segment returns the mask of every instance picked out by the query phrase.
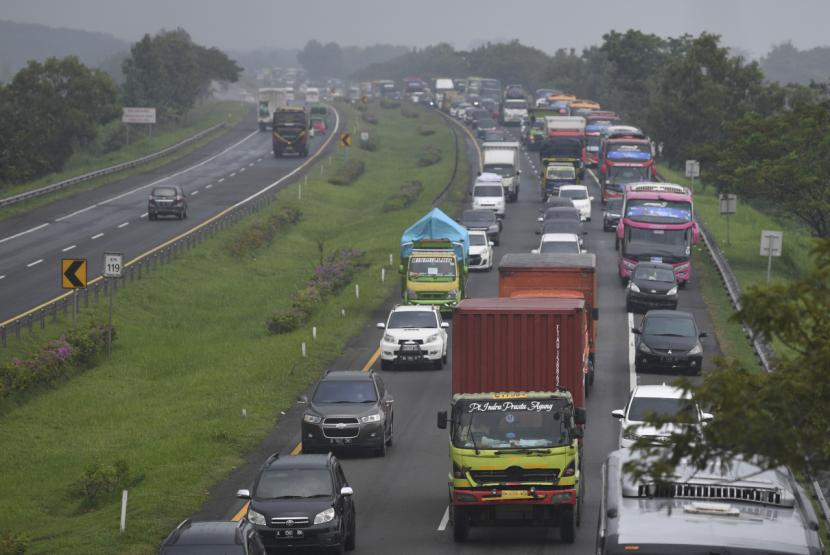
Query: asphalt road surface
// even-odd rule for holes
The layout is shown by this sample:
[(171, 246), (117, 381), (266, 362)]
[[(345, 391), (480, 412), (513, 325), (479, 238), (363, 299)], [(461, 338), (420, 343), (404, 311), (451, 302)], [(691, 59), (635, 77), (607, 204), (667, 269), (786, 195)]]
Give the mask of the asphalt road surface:
[[(629, 364), (630, 316), (625, 311), (624, 290), (616, 274), (617, 253), (614, 249), (613, 233), (602, 231), (600, 195), (594, 180), (586, 174), (585, 183), (596, 198), (585, 246), (598, 257), (599, 318), (596, 381), (587, 403), (588, 421), (585, 438), (584, 484), (586, 491), (583, 519), (574, 544), (561, 544), (557, 529), (511, 528), (472, 528), (468, 543), (455, 544), (447, 517), (448, 432), (436, 428), (436, 413), (449, 407), (452, 364), (439, 371), (427, 369), (400, 369), (380, 373), (394, 398), (394, 444), (383, 459), (364, 454), (341, 454), (347, 476), (355, 491), (357, 515), (357, 553), (485, 553), (489, 552), (586, 554), (594, 549), (600, 498), (600, 468), (608, 453), (616, 448), (619, 425), (609, 412), (624, 407), (633, 383), (669, 383), (677, 377), (652, 374), (636, 377)], [(295, 406), (280, 419), (273, 432), (236, 472), (212, 491), (211, 498), (197, 518), (238, 518), (244, 511), (243, 503), (233, 497), (235, 489), (249, 486), (260, 463), (272, 452), (290, 453), (299, 441), (300, 406)], [(508, 252), (528, 252), (538, 245), (536, 218), (539, 210), (538, 153), (522, 153), (522, 182), (518, 201), (508, 205), (500, 246), (495, 247), (496, 261)], [(352, 340), (331, 369), (364, 369), (377, 349), (381, 331), (371, 327)], [(680, 309), (694, 312), (701, 330), (714, 331), (694, 277), (687, 287), (680, 292)], [(497, 297), (497, 271), (471, 274), (468, 284), (469, 297)], [(717, 349), (715, 338), (704, 339), (704, 370), (710, 368)], [(377, 321), (385, 320), (387, 310), (398, 299), (393, 299), (377, 314)], [(477, 152), (468, 144), (468, 154), (473, 158)], [(371, 367), (380, 372), (376, 360)]]
[[(0, 324), (61, 294), (61, 258), (88, 259), (88, 280), (102, 274), (103, 252), (123, 252), (125, 262), (182, 233), (285, 176), (310, 159), (291, 156), (275, 159), (272, 154), (270, 132), (259, 133), (253, 111), (228, 133), (176, 161), (36, 209), (20, 216), (0, 221)], [(147, 200), (151, 187), (158, 185), (180, 185), (188, 198), (188, 219), (169, 218), (147, 221)], [(311, 157), (328, 136), (319, 136), (312, 139)]]

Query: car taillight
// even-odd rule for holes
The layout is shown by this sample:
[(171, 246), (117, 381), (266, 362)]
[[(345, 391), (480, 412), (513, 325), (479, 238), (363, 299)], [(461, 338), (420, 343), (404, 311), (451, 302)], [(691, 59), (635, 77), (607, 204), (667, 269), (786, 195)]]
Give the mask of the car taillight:
[(178, 204), (182, 202), (183, 198), (184, 197), (178, 196), (176, 196), (175, 199), (175, 203)]

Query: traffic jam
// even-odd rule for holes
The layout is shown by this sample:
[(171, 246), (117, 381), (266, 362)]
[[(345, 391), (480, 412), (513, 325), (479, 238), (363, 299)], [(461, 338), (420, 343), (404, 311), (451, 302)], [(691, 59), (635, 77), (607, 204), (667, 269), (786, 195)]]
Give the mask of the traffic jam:
[[(436, 207), (401, 231), (399, 261), (400, 297), (376, 330), (379, 363), (363, 370), (329, 371), (300, 399), (300, 443), (291, 455), (273, 455), (264, 462), (252, 484), (237, 493), (245, 505), (233, 525), (253, 554), (300, 547), (347, 552), (359, 547), (355, 492), (341, 463), (341, 457), (385, 457), (390, 449), (408, 449), (395, 441), (395, 401), (383, 378), (402, 368), (451, 372), (448, 402), (434, 422), (447, 438), (446, 514), (443, 524), (455, 543), (487, 541), (489, 529), (509, 527), (518, 535), (524, 527), (553, 529), (552, 546), (588, 539), (597, 555), (625, 553), (816, 553), (817, 533), (804, 524), (812, 513), (804, 492), (790, 476), (757, 468), (745, 460), (728, 474), (716, 469), (701, 470), (679, 464), (674, 484), (637, 483), (623, 468), (639, 455), (631, 449), (639, 440), (661, 444), (680, 426), (705, 426), (716, 418), (670, 378), (702, 375), (706, 334), (692, 312), (679, 309), (686, 285), (695, 279), (691, 251), (700, 238), (690, 188), (660, 181), (655, 160), (658, 148), (643, 131), (597, 103), (547, 88), (530, 93), (523, 86), (470, 76), (436, 92), (421, 79), (404, 80), (400, 88), (379, 86), (378, 95), (390, 94), (443, 111), (474, 146), (480, 171), (473, 175), (464, 205), (451, 215)], [(603, 414), (589, 413), (587, 403), (604, 371), (596, 363), (605, 338), (597, 336), (604, 307), (600, 305), (597, 258), (591, 246), (599, 241), (611, 241), (616, 252), (616, 273), (629, 324), (627, 334), (633, 375), (664, 375), (663, 383), (632, 383), (625, 406)], [(537, 209), (532, 249), (495, 255), (511, 224), (511, 207), (530, 184)], [(603, 461), (601, 478), (585, 472), (585, 450), (593, 427), (618, 429), (617, 448)], [(586, 529), (585, 487), (602, 493), (597, 528)], [(471, 295), (471, 285), (488, 273), (497, 274), (497, 297)], [(161, 552), (169, 554), (195, 524), (186, 521), (165, 540)], [(667, 423), (659, 427), (647, 423), (655, 415)], [(776, 513), (757, 526), (762, 513)]]

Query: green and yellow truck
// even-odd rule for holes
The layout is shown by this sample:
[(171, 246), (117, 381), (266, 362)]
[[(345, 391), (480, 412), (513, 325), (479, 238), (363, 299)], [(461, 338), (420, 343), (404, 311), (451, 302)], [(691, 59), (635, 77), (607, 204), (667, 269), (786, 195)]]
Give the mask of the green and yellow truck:
[(581, 442), (585, 423), (584, 376), (588, 369), (588, 311), (583, 299), (527, 298), (478, 298), (463, 300), (453, 311), (452, 356), (452, 397), (450, 414), (438, 412), (438, 428), (449, 429), (450, 471), (448, 477), (450, 516), (455, 542), (466, 542), (471, 527), (503, 525), (558, 527), (562, 541), (573, 543), (580, 521), (584, 491), (581, 458)]
[(404, 231), (400, 243), (400, 267), (403, 301), (407, 304), (424, 304), (437, 305), (442, 312), (450, 312), (455, 305), (464, 298), (465, 284), (468, 271), (469, 251), (469, 235), (466, 229), (453, 220), (437, 207)]

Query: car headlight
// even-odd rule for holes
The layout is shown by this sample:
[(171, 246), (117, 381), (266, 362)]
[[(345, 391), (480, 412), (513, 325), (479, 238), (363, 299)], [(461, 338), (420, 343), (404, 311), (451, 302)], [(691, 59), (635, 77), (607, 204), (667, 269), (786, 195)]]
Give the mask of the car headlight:
[(630, 426), (625, 428), (622, 435), (623, 439), (636, 441), (639, 437), (636, 427)]
[(702, 353), (702, 347), (700, 343), (698, 343), (687, 353), (690, 355), (697, 355)]
[(335, 516), (335, 508), (331, 507), (319, 513), (315, 516), (313, 524), (315, 525), (327, 523), (333, 520)]
[(678, 291), (678, 287), (676, 286), (675, 286), (667, 292), (667, 295), (670, 296), (677, 295)]
[(494, 224), (488, 227), (488, 232), (494, 233), (498, 233), (499, 231), (499, 229), (498, 224)]
[(439, 340), (440, 335), (437, 333), (435, 333), (426, 338), (426, 343), (431, 343)]
[(364, 423), (369, 423), (380, 422), (381, 420), (381, 414), (379, 413), (373, 413), (375, 414), (371, 414), (361, 417), (361, 422)]
[(650, 354), (652, 351), (645, 343), (641, 342), (639, 345), (638, 350), (644, 353)]
[(249, 508), (247, 515), (247, 520), (253, 524), (264, 526), (266, 525), (266, 520), (264, 515), (254, 510)]
[(397, 342), (394, 336), (391, 335), (387, 333), (383, 335), (383, 341), (390, 343), (395, 343)]
[(630, 282), (629, 283), (629, 289), (633, 292), (640, 292), (640, 288), (632, 281)]
[(303, 420), (308, 423), (315, 424), (317, 424), (321, 422), (322, 418), (319, 416), (315, 415), (311, 413), (305, 413), (303, 416)]
[(458, 297), (458, 293), (459, 293), (458, 289), (452, 289), (447, 292), (447, 298), (451, 299), (455, 299)]
[(407, 289), (406, 291), (406, 295), (408, 299), (416, 299), (418, 298), (417, 295), (416, 291), (415, 291), (411, 289)]

